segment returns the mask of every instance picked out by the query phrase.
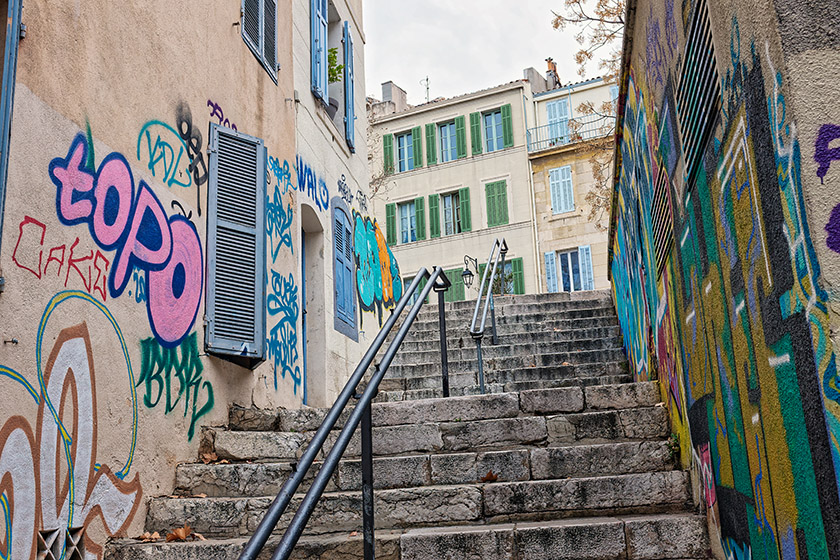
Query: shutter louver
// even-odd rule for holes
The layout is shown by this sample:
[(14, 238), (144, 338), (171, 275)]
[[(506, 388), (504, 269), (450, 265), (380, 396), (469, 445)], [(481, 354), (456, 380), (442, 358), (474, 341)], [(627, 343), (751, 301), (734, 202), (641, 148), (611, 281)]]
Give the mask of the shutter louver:
[(556, 261), (556, 253), (552, 251), (544, 253), (546, 276), (546, 289), (548, 293), (556, 293), (558, 290), (557, 276)]
[(505, 181), (501, 181), (498, 187), (497, 195), (498, 199), (497, 206), (497, 210), (499, 214), (500, 225), (505, 225), (509, 223), (509, 219), (507, 199), (506, 183)]
[(469, 187), (465, 187), (458, 190), (461, 222), (461, 232), (467, 232), (471, 231), (471, 215), (470, 192)]
[(482, 153), (481, 119), (481, 113), (475, 112), (470, 114), (470, 130), (472, 150), (472, 155), (478, 155)]
[(276, 34), (277, 24), (277, 9), (276, 0), (263, 0), (264, 4), (264, 22), (263, 45), (263, 55), (264, 63), (273, 75), (277, 69), (277, 38)]
[(325, 0), (311, 0), (311, 49), (312, 61), (311, 65), (312, 91), (320, 99), (327, 101), (328, 73), (327, 58), (327, 37), (328, 27)]
[(212, 352), (251, 358), (264, 358), (265, 318), (264, 283), (265, 255), (264, 238), (265, 168), (265, 148), (262, 140), (222, 128), (212, 123), (210, 145), (210, 176), (208, 214), (208, 252), (207, 349)]
[(354, 261), (353, 256), (354, 248), (352, 234), (348, 222), (344, 230), (345, 236), (345, 299), (348, 321), (351, 325), (355, 326), (355, 298), (354, 289), (355, 285), (354, 270)]
[(511, 260), (511, 265), (513, 277), (514, 290), (514, 294), (520, 295), (525, 293), (524, 282), (524, 274), (522, 257)]
[(394, 139), (392, 134), (385, 134), (383, 137), (384, 170), (385, 175), (394, 173), (394, 156), (393, 143)]
[(416, 241), (426, 240), (425, 214), (424, 205), (424, 197), (415, 198), (414, 205), (415, 203), (416, 229)]
[(496, 210), (495, 183), (489, 183), (485, 185), (486, 195), (487, 219), (488, 228), (496, 225)]
[(456, 138), (457, 158), (460, 159), (467, 157), (466, 132), (465, 116), (460, 116), (455, 118), (456, 128)]
[(513, 147), (514, 143), (513, 135), (512, 116), (511, 104), (508, 104), (501, 107), (504, 147), (507, 148)]
[(430, 238), (437, 238), (441, 236), (440, 223), (439, 198), (438, 194), (429, 195), (429, 216)]
[(570, 212), (575, 209), (574, 194), (571, 172), (571, 166), (566, 166), (561, 169), (561, 186), (565, 203), (563, 212)]
[(413, 153), (414, 169), (423, 167), (423, 162), (422, 145), (423, 141), (421, 128), (419, 126), (412, 129), (412, 145)]
[(394, 246), (397, 242), (396, 210), (396, 206), (394, 203), (386, 204), (386, 241), (389, 246)]
[(426, 140), (426, 148), (427, 164), (432, 165), (437, 163), (436, 154), (437, 156), (436, 141), (436, 126), (433, 124), (425, 124)]
[(354, 70), (354, 46), (348, 21), (344, 21), (344, 74), (345, 96), (345, 136), (347, 144), (351, 152), (355, 154), (355, 88), (354, 79), (355, 75)]
[(334, 239), (334, 264), (335, 276), (334, 280), (336, 313), (341, 319), (346, 319), (345, 308), (346, 310), (344, 283), (345, 285), (344, 244), (344, 228), (341, 220), (336, 213), (333, 235)]
[(594, 276), (592, 266), (590, 246), (582, 246), (578, 248), (579, 259), (579, 263), (581, 274), (581, 282), (583, 290), (594, 290)]
[(260, 52), (260, 6), (261, 0), (243, 0), (242, 7), (242, 30), (244, 38), (251, 48), (256, 52)]
[(555, 215), (563, 212), (563, 208), (561, 187), (560, 168), (555, 169), (551, 169), (549, 173), (549, 177), (551, 201), (552, 210)]

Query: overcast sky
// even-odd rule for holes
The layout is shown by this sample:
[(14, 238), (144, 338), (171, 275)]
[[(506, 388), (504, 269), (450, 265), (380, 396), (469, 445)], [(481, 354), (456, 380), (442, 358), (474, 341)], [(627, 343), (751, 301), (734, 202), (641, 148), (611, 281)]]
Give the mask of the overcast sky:
[[(364, 23), (367, 42), (365, 53), (367, 94), (381, 100), (381, 83), (391, 80), (407, 91), (409, 104), (425, 103), (425, 86), (419, 82), (429, 76), (431, 99), (468, 93), (522, 78), (522, 69), (532, 66), (544, 75), (546, 68), (545, 59), (550, 56), (557, 62), (561, 83), (580, 80), (573, 55), (579, 48), (570, 31), (562, 33), (551, 28), (552, 10), (562, 10), (564, 0), (364, 0)], [(594, 77), (598, 69), (592, 66), (587, 77)]]

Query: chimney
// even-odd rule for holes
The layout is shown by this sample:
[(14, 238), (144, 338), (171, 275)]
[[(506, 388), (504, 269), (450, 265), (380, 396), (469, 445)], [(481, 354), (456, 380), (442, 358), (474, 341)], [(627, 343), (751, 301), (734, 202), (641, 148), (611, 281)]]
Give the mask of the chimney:
[(557, 71), (557, 67), (555, 61), (554, 63), (553, 58), (550, 57), (546, 59), (547, 65), (546, 80), (548, 84), (548, 89), (554, 89), (561, 86), (561, 85)]
[(405, 110), (408, 108), (407, 99), (407, 95), (405, 91), (391, 81), (389, 81), (382, 84), (382, 88), (383, 102), (390, 102), (394, 104), (395, 112), (400, 112)]

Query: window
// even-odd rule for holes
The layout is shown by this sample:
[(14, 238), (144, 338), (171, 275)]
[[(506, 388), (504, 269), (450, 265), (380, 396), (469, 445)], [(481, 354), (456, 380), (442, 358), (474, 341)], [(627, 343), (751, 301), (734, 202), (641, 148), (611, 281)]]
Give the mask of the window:
[(443, 231), (446, 236), (471, 231), (471, 216), (469, 188), (464, 187), (455, 192), (442, 195), (429, 195), (429, 212), (430, 238), (437, 238), (441, 236), (440, 206), (443, 206), (444, 226)]
[(352, 231), (349, 220), (345, 211), (339, 208), (334, 208), (334, 279), (335, 301), (335, 315), (337, 320), (354, 329), (355, 325), (355, 266)]
[(414, 145), (412, 132), (407, 132), (396, 136), (398, 153), (398, 171), (403, 172), (413, 170), (415, 166), (415, 162)]
[(264, 141), (214, 124), (210, 127), (210, 141), (207, 234), (208, 271), (207, 276), (207, 318), (206, 345), (209, 351), (246, 367), (255, 367), (265, 356), (265, 258), (264, 235), (266, 160)]
[[(3, 29), (4, 34), (0, 43), (3, 49), (2, 93), (0, 97), (0, 245), (2, 245), (3, 220), (8, 162), (8, 154), (13, 103), (19, 36), (21, 9), (21, 0), (11, 0), (3, 3), (8, 5), (7, 16), (7, 25)], [(10, 37), (6, 37), (5, 33), (11, 30), (14, 34)]]
[(397, 205), (399, 214), (399, 235), (400, 243), (407, 243), (425, 239), (425, 212), (424, 199), (421, 197), (409, 202), (401, 203), (398, 205), (390, 204), (386, 205), (386, 217), (387, 223), (386, 227), (388, 231), (388, 243), (391, 244), (391, 233), (393, 233), (395, 239), (397, 228), (396, 221)]
[[(328, 0), (310, 0), (311, 12), (311, 89), (316, 97), (328, 102)], [(247, 1), (257, 2), (261, 0), (243, 0)]]
[[(524, 284), (524, 275), (523, 260), (521, 257), (505, 261), (505, 294), (513, 294), (520, 295), (525, 293)], [(501, 294), (501, 271), (497, 271), (496, 277), (493, 284), (493, 294)], [(486, 268), (486, 264), (480, 264), (479, 269), (478, 281), (480, 284)]]
[(485, 184), (487, 209), (487, 221), (488, 227), (492, 227), (501, 225), (505, 225), (509, 223), (505, 180)]
[(399, 204), (400, 224), (400, 243), (406, 243), (416, 241), (416, 211), (414, 202)]
[(456, 125), (454, 121), (447, 123), (438, 125), (440, 143), (439, 150), (441, 163), (452, 161), (458, 158)]
[(497, 110), (483, 115), (484, 123), (486, 151), (491, 152), (503, 149), (503, 135), (501, 110)]
[(575, 207), (573, 187), (571, 173), (571, 166), (565, 166), (560, 168), (551, 169), (549, 173), (552, 210), (554, 214), (564, 213), (573, 211)]
[(553, 101), (546, 104), (549, 128), (550, 145), (567, 144), (570, 140), (569, 121), (570, 115), (568, 99), (564, 98), (559, 100)]
[(242, 0), (241, 15), (242, 19), (241, 25), (243, 39), (273, 79), (277, 84), (277, 7), (276, 0)]
[(589, 246), (582, 246), (575, 250), (562, 252), (545, 252), (545, 257), (547, 288), (547, 292), (556, 292), (560, 291), (569, 292), (594, 289), (594, 278), (591, 259), (591, 251)]
[(458, 193), (451, 193), (442, 196), (444, 224), (444, 235), (453, 235), (461, 232), (460, 201)]

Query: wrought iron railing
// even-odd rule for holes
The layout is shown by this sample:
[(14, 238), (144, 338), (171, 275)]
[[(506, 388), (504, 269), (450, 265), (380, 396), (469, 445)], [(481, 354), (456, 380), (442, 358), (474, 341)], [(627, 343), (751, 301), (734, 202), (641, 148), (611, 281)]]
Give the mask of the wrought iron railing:
[[(257, 558), (326, 441), (329, 434), (352, 399), (356, 399), (357, 403), (318, 472), (273, 555), (271, 560), (287, 560), (291, 554), (357, 428), (361, 425), (362, 494), (364, 553), (365, 560), (374, 560), (375, 549), (374, 544), (373, 473), (371, 403), (383, 378), (431, 290), (438, 292), (439, 315), (441, 334), (441, 352), (444, 393), (448, 394), (446, 339), (444, 312), (444, 293), (452, 285), (440, 267), (434, 267), (432, 274), (422, 267), (355, 370), (296, 465), (241, 554), (239, 560), (253, 560)], [(361, 395), (356, 392), (358, 387), (399, 317), (425, 278), (429, 281), (421, 290), (408, 315), (380, 361)]]
[(606, 136), (613, 133), (615, 125), (615, 120), (614, 116), (594, 114), (589, 116), (557, 122), (528, 129), (526, 132), (528, 152), (531, 153)]
[[(498, 343), (493, 294), (493, 288), (498, 266), (501, 258), (502, 281), (500, 283), (502, 296), (506, 292), (505, 269), (505, 257), (508, 251), (506, 240), (496, 238), (482, 276), (482, 280), (470, 328), (470, 334), (476, 343), (480, 392), (484, 394), (485, 390), (482, 348), (482, 340), (484, 336), (488, 311), (491, 313), (492, 333), (492, 341), (494, 345)], [(480, 324), (478, 319), (482, 303), (484, 297), (484, 307)]]

